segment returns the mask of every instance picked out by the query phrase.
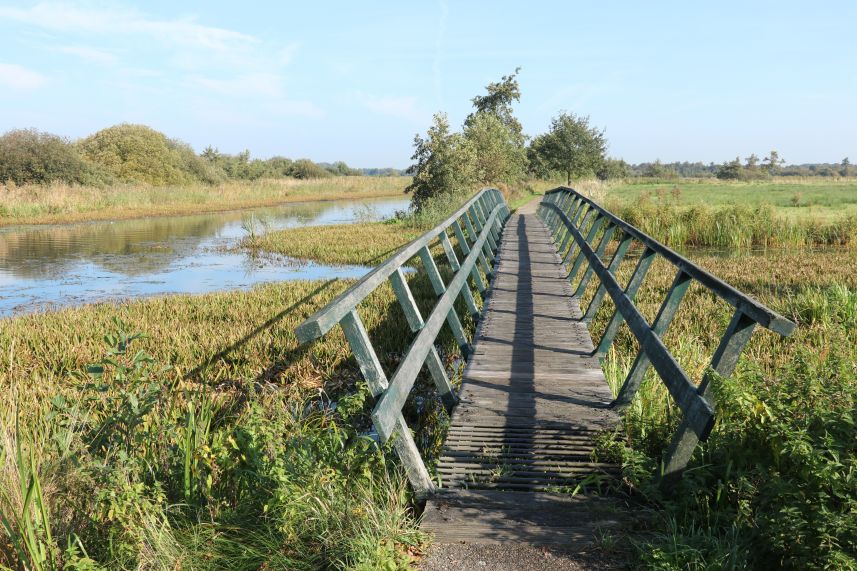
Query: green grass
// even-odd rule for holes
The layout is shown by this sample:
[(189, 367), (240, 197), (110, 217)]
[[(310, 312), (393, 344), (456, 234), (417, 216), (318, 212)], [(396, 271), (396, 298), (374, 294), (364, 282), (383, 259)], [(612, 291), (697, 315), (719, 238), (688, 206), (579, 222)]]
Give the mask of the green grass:
[[(245, 237), (238, 247), (254, 254), (264, 253), (281, 255), (300, 260), (309, 260), (330, 264), (346, 264), (375, 265), (386, 259), (402, 246), (419, 236), (448, 214), (448, 207), (421, 218), (414, 217), (398, 220), (341, 225), (327, 225), (286, 229)], [(513, 210), (541, 196), (532, 189), (525, 189), (511, 194), (509, 208)]]
[[(857, 253), (843, 249), (820, 252), (778, 252), (767, 255), (744, 254), (694, 257), (703, 267), (798, 323), (798, 330), (786, 340), (763, 330), (756, 331), (733, 376), (713, 383), (719, 418), (711, 438), (698, 450), (681, 483), (666, 497), (654, 484), (662, 456), (681, 417), (666, 389), (651, 371), (624, 418), (623, 432), (615, 438), (625, 470), (625, 492), (658, 515), (653, 526), (637, 539), (638, 567), (664, 569), (778, 568), (857, 569), (857, 447), (854, 412), (857, 408), (857, 275)], [(734, 309), (694, 284), (663, 340), (681, 365), (697, 382), (702, 376)], [(635, 302), (649, 321), (653, 320), (676, 272), (666, 261), (654, 264)], [(603, 367), (615, 394), (629, 371), (639, 346), (624, 325)], [(614, 308), (610, 300), (601, 309), (592, 324), (593, 337), (598, 340)], [(636, 260), (628, 259), (619, 270), (623, 280), (627, 280)], [(583, 308), (596, 289), (592, 283), (584, 296)]]
[(334, 177), (314, 180), (270, 179), (248, 182), (229, 182), (210, 186), (202, 184), (171, 187), (157, 187), (139, 184), (98, 187), (73, 186), (61, 184), (0, 187), (0, 226), (16, 224), (47, 224), (189, 214), (265, 206), (301, 201), (355, 199), (401, 195), (409, 180), (405, 177)]
[[(616, 184), (607, 185), (596, 200), (625, 220), (671, 247), (700, 247), (730, 250), (737, 249), (824, 246), (852, 246), (857, 243), (857, 181), (844, 179), (837, 181), (729, 183), (704, 181), (688, 182)], [(797, 192), (800, 196), (796, 206), (789, 201)]]
[(294, 259), (315, 261), (330, 264), (349, 264), (372, 265), (379, 263), (391, 255), (401, 246), (421, 235), (422, 231), (404, 223), (393, 221), (342, 225), (328, 225), (294, 228), (265, 233), (259, 236), (243, 238), (239, 246), (252, 252), (263, 252), (284, 255)]
[(720, 207), (733, 206), (743, 206), (755, 208), (765, 205), (772, 205), (778, 215), (794, 220), (805, 218), (811, 218), (826, 221), (850, 215), (857, 215), (857, 178), (831, 180), (823, 179), (803, 179), (780, 178), (769, 181), (737, 182), (713, 181), (709, 179), (689, 180), (679, 179), (667, 182), (645, 182), (645, 178), (638, 182), (618, 184), (609, 189), (609, 199), (617, 204), (626, 205), (638, 203), (641, 199), (658, 200), (670, 200), (677, 207), (706, 206)]
[[(0, 329), (0, 383), (6, 396), (0, 407), (0, 562), (13, 568), (238, 568), (406, 568), (423, 537), (418, 533), (411, 500), (394, 457), (362, 438), (372, 403), (338, 327), (314, 344), (299, 347), (292, 331), (301, 321), (349, 286), (346, 280), (265, 285), (249, 291), (147, 299), (118, 304), (101, 304), (3, 320)], [(625, 490), (632, 499), (660, 514), (638, 539), (639, 567), (678, 569), (768, 567), (857, 568), (857, 469), (853, 414), (857, 404), (857, 251), (849, 249), (697, 257), (699, 264), (799, 323), (796, 335), (784, 340), (762, 330), (756, 333), (732, 379), (717, 382), (718, 423), (710, 440), (700, 449), (675, 497), (663, 497), (651, 482), (679, 415), (666, 391), (651, 374), (625, 417), (624, 430), (605, 450), (623, 461)], [(330, 250), (341, 263), (374, 263), (413, 229), (400, 223), (317, 229), (279, 239), (285, 253), (311, 258)], [(730, 316), (730, 309), (694, 285), (664, 341), (687, 372), (699, 380)], [(359, 307), (386, 374), (391, 375), (413, 337), (389, 287), (384, 286)], [(444, 414), (435, 398), (419, 409), (411, 397), (404, 412), (426, 457), (438, 453)], [(675, 272), (658, 262), (637, 297), (642, 312), (652, 320)], [(609, 381), (617, 389), (632, 362), (638, 346), (624, 327), (604, 367)], [(408, 276), (420, 310), (427, 316), (436, 299), (422, 272)], [(450, 367), (458, 355), (454, 340), (445, 332), (438, 344)], [(596, 340), (613, 308), (608, 300), (592, 324)], [(432, 396), (431, 380), (420, 377), (415, 394)], [(635, 260), (629, 258), (619, 271), (626, 280)], [(146, 337), (123, 336), (119, 330), (146, 332)]]
[[(298, 324), (344, 290), (350, 281), (321, 281), (266, 285), (249, 291), (193, 296), (171, 296), (114, 304), (99, 304), (4, 320), (0, 329), (0, 381), (6, 396), (0, 407), (0, 514), (6, 518), (0, 530), (0, 564), (14, 568), (150, 568), (229, 569), (405, 568), (421, 542), (407, 486), (393, 456), (360, 434), (368, 429), (371, 400), (339, 328), (309, 346), (299, 346), (293, 334)], [(391, 376), (413, 336), (390, 288), (384, 285), (359, 307), (383, 367)], [(409, 399), (404, 412), (426, 456), (436, 454), (442, 409), (429, 379), (420, 377), (414, 394), (427, 397), (418, 408), (416, 399)], [(437, 300), (424, 273), (408, 275), (412, 291), (425, 316)], [(455, 341), (446, 333), (437, 342), (450, 368), (459, 355)], [(463, 316), (464, 325), (472, 335), (473, 321)], [(27, 493), (38, 481), (42, 494)], [(438, 264), (448, 279), (448, 265)]]

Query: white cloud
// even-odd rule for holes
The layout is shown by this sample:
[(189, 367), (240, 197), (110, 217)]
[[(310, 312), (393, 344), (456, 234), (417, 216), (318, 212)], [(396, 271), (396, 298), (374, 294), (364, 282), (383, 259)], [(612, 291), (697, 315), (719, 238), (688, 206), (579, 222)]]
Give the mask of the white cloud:
[(61, 52), (76, 56), (85, 60), (102, 65), (114, 65), (118, 60), (116, 55), (108, 51), (84, 46), (64, 46), (59, 48)]
[(134, 10), (100, 7), (84, 7), (62, 2), (41, 2), (29, 8), (0, 7), (0, 18), (3, 18), (51, 30), (74, 33), (91, 33), (120, 35), (139, 34), (152, 36), (169, 45), (192, 47), (222, 52), (226, 52), (237, 47), (258, 43), (258, 38), (232, 30), (199, 24), (191, 18), (168, 20), (154, 19)]
[(39, 88), (46, 83), (47, 79), (44, 75), (28, 69), (16, 64), (8, 64), (0, 63), (0, 85), (14, 89), (27, 90)]
[(426, 114), (421, 111), (418, 107), (416, 97), (410, 96), (401, 97), (395, 96), (377, 96), (361, 93), (357, 93), (356, 98), (359, 103), (371, 111), (380, 115), (384, 115), (406, 120), (417, 123), (423, 123), (426, 119)]

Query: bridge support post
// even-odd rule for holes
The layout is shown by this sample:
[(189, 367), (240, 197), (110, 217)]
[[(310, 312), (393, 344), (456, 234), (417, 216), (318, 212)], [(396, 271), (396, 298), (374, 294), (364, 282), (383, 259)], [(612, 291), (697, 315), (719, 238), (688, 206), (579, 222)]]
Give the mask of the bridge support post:
[[(611, 273), (616, 273), (628, 250), (634, 239), (629, 234), (624, 234), (621, 239), (608, 268)], [(606, 289), (603, 284), (600, 284), (583, 317), (583, 321), (588, 323), (593, 320), (599, 309), (606, 293)]]
[[(750, 339), (757, 323), (743, 314), (740, 310), (736, 310), (710, 362), (710, 366), (698, 388), (698, 393), (710, 403), (713, 409), (715, 404), (710, 393), (710, 384), (714, 374), (724, 378), (730, 376), (735, 368), (743, 348)], [(666, 454), (661, 481), (661, 486), (668, 487), (680, 477), (684, 469), (690, 461), (699, 441), (698, 437), (690, 427), (690, 419), (683, 419), (676, 433)]]
[[(638, 290), (642, 284), (648, 270), (656, 257), (656, 252), (650, 248), (646, 248), (642, 254), (634, 271), (624, 291), (629, 300), (633, 301)], [(600, 358), (604, 357), (612, 344), (618, 331), (625, 319), (617, 307), (612, 317), (599, 342), (596, 353)]]
[[(385, 392), (388, 386), (388, 381), (370, 341), (364, 325), (356, 311), (352, 310), (339, 321), (348, 342), (357, 361), (362, 374), (373, 396), (377, 398)], [(396, 420), (396, 435), (394, 441), (394, 448), (404, 467), (408, 478), (417, 497), (423, 498), (433, 492), (436, 488), (420, 455), (409, 429), (400, 411)]]
[[(683, 271), (679, 270), (668, 293), (667, 294), (651, 327), (652, 332), (659, 337), (663, 336), (676, 313), (683, 297), (692, 281), (691, 277)], [(628, 375), (613, 404), (617, 408), (622, 409), (630, 405), (642, 382), (651, 362), (646, 352), (641, 348)]]

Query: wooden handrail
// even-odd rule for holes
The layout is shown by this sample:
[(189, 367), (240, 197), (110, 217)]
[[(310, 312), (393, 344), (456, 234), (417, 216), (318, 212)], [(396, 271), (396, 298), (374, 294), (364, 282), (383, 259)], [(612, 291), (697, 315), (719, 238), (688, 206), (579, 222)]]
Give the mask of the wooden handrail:
[[(606, 294), (610, 296), (616, 308), (595, 351), (601, 358), (607, 353), (622, 322), (626, 322), (641, 348), (613, 405), (620, 409), (627, 407), (638, 390), (649, 366), (653, 366), (683, 414), (683, 420), (666, 454), (664, 473), (665, 483), (683, 471), (699, 441), (707, 440), (716, 419), (709, 386), (714, 374), (724, 377), (730, 376), (757, 323), (785, 337), (795, 329), (794, 323), (716, 277), (571, 188), (560, 187), (547, 193), (539, 208), (540, 215), (552, 233), (559, 252), (569, 264), (577, 250), (577, 255), (568, 276), (573, 282), (584, 261), (588, 266), (576, 290), (578, 298), (584, 293), (589, 279), (594, 274), (601, 282), (584, 315), (584, 321), (592, 320)], [(691, 381), (661, 340), (678, 309), (685, 292), (694, 280), (735, 308), (731, 322), (724, 333), (699, 386)], [(677, 268), (676, 276), (651, 327), (633, 302), (649, 268), (658, 255)], [(626, 287), (622, 289), (615, 275), (620, 263), (634, 241), (643, 246), (642, 254)], [(616, 240), (617, 244), (608, 266), (602, 259), (610, 242)], [(600, 232), (598, 246), (592, 247)]]
[(721, 280), (650, 236), (608, 211), (589, 198), (568, 187), (559, 187), (545, 193), (546, 197), (560, 193), (567, 193), (591, 208), (603, 217), (607, 219), (608, 223), (615, 226), (683, 271), (710, 291), (761, 325), (783, 336), (789, 336), (795, 328), (795, 323), (763, 305), (754, 299)]
[[(486, 200), (492, 207), (500, 202), (506, 203), (497, 189), (485, 188), (470, 199), (453, 214), (430, 230), (402, 247), (391, 256), (298, 326), (295, 333), (300, 343), (304, 343), (323, 336), (349, 312), (410, 259), (419, 254), (420, 250), (455, 224), (462, 218), (480, 216), (478, 209)], [(465, 222), (469, 229), (472, 223), (469, 218)]]
[[(509, 216), (509, 210), (500, 190), (486, 188), (479, 192), (454, 213), (435, 227), (406, 245), (302, 323), (296, 330), (298, 341), (305, 343), (321, 337), (337, 324), (341, 326), (367, 385), (377, 400), (372, 415), (373, 424), (383, 443), (391, 439), (416, 494), (421, 498), (432, 492), (435, 487), (402, 414), (402, 408), (423, 365), (427, 367), (444, 405), (450, 410), (457, 400), (442, 360), (434, 344), (444, 324), (448, 325), (466, 358), (471, 348), (454, 305), (457, 298), (461, 295), (469, 313), (479, 316), (469, 281), (473, 282), (479, 292), (484, 293), (487, 288), (477, 266), (482, 268), (488, 280), (492, 277), (492, 263), (496, 257), (503, 227)], [(391, 380), (387, 379), (358, 312), (359, 304), (388, 279), (411, 329), (416, 336)], [(417, 306), (401, 267), (414, 257), (419, 257), (435, 292), (439, 299), (428, 318), (424, 320)], [(445, 284), (431, 253), (431, 245), (438, 239), (454, 275), (449, 284)], [(459, 261), (448, 234), (451, 229), (465, 258)]]

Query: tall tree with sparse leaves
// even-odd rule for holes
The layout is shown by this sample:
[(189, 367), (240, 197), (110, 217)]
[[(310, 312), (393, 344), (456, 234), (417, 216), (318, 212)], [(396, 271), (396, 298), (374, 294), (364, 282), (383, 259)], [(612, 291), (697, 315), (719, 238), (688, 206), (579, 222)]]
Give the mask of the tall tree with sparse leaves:
[(414, 140), (415, 151), (411, 159), (417, 162), (408, 169), (414, 176), (412, 182), (406, 188), (406, 192), (412, 193), (412, 204), (417, 211), (421, 211), (430, 200), (437, 197), (448, 197), (469, 191), (475, 181), (475, 154), (471, 144), (461, 133), (450, 133), (448, 118), (445, 113), (434, 114), (432, 125), (423, 139), (418, 133)]
[(476, 159), (476, 176), (479, 182), (485, 184), (499, 183), (512, 184), (521, 180), (524, 176), (527, 164), (525, 144), (526, 138), (523, 134), (521, 125), (513, 113), (512, 104), (520, 99), (520, 89), (516, 78), (521, 68), (517, 68), (513, 74), (502, 77), (501, 81), (486, 85), (486, 95), (478, 95), (472, 99), (475, 111), (466, 118), (464, 125), (464, 135), (472, 143)]

